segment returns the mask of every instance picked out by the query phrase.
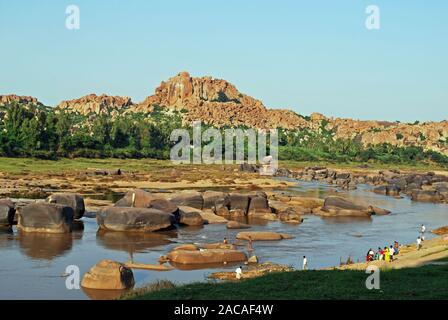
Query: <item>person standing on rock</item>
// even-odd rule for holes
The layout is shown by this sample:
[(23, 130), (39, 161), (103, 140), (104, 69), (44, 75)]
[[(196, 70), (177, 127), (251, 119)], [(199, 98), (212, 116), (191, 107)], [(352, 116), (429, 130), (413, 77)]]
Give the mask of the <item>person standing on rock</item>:
[(226, 245), (228, 244), (228, 241), (226, 237), (225, 237), (223, 241), (223, 244)]
[(239, 280), (241, 279), (242, 273), (242, 267), (240, 266), (236, 269), (235, 274), (236, 272), (236, 279)]
[(303, 259), (302, 270), (308, 270), (308, 261), (306, 257), (307, 256), (303, 256)]

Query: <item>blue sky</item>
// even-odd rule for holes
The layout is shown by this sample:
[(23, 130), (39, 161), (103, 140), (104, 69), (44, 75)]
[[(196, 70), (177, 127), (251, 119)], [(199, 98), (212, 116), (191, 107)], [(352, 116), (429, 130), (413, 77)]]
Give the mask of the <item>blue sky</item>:
[[(53, 0), (15, 1), (0, 0), (0, 94), (12, 93), (35, 96), (45, 104), (54, 105), (62, 100), (75, 98), (91, 93), (130, 96), (136, 102), (153, 93), (160, 82), (184, 70), (195, 76), (209, 75), (227, 80), (234, 84), (243, 92), (262, 100), (266, 106), (273, 108), (289, 108), (306, 115), (316, 111), (329, 116), (368, 119), (411, 121), (443, 120), (448, 118), (448, 1), (387, 0), (383, 1), (343, 0), (288, 1), (240, 0), (213, 1), (209, 0), (152, 0), (147, 1), (87, 0), (57, 1)], [(79, 5), (81, 13), (81, 29), (76, 31), (65, 29), (65, 8), (71, 4)], [(371, 4), (379, 6), (381, 14), (381, 30), (367, 30), (364, 25), (367, 15), (364, 10)]]

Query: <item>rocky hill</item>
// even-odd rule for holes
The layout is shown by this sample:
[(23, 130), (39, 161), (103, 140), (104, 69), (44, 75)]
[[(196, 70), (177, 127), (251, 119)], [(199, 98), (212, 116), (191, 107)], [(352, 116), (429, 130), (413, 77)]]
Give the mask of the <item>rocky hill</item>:
[[(219, 127), (228, 126), (245, 126), (259, 128), (282, 128), (292, 130), (306, 130), (317, 132), (324, 126), (327, 130), (333, 130), (334, 138), (353, 139), (362, 142), (363, 145), (387, 143), (401, 147), (408, 146), (421, 146), (427, 150), (434, 150), (448, 155), (448, 121), (408, 124), (396, 122), (376, 121), (362, 121), (350, 119), (328, 118), (318, 113), (314, 113), (309, 117), (303, 117), (290, 110), (266, 108), (261, 101), (242, 93), (233, 85), (227, 81), (210, 77), (192, 77), (186, 72), (182, 72), (177, 75), (163, 82), (156, 88), (155, 93), (139, 103), (133, 103), (129, 97), (112, 96), (91, 94), (78, 99), (61, 102), (57, 107), (58, 112), (64, 111), (87, 116), (106, 114), (116, 118), (121, 114), (138, 112), (149, 114), (158, 106), (173, 110), (181, 111), (184, 122), (189, 123), (200, 120), (205, 123)], [(28, 104), (41, 104), (36, 98), (10, 95), (0, 97), (0, 107), (13, 101)]]
[(239, 92), (235, 86), (224, 80), (216, 79), (209, 77), (193, 78), (186, 72), (182, 72), (175, 76), (161, 83), (159, 87), (155, 90), (155, 94), (146, 98), (143, 102), (134, 106), (131, 110), (147, 112), (151, 110), (152, 106), (157, 105), (167, 107), (171, 109), (186, 111), (184, 117), (185, 121), (190, 122), (199, 120), (205, 123), (219, 127), (230, 125), (234, 126), (245, 125), (250, 127), (267, 128), (271, 128), (280, 127), (292, 129), (304, 125), (304, 119), (290, 110), (270, 110), (265, 107), (261, 101)]
[(114, 116), (127, 109), (133, 105), (131, 98), (127, 97), (113, 96), (109, 96), (104, 94), (99, 96), (95, 94), (91, 94), (77, 99), (64, 101), (59, 104), (56, 108), (59, 110), (69, 112), (74, 112), (86, 116), (93, 114), (106, 114)]
[(43, 106), (43, 104), (42, 103), (37, 100), (39, 99), (29, 96), (21, 96), (13, 94), (9, 94), (11, 95), (0, 95), (0, 106), (5, 106), (13, 102), (16, 102), (25, 105), (30, 105)]

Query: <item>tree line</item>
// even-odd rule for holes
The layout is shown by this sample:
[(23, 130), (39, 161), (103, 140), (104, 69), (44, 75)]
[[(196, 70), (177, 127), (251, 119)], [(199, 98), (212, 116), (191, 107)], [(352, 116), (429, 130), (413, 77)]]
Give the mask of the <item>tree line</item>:
[[(0, 108), (0, 156), (17, 157), (32, 157), (44, 159), (56, 159), (62, 157), (77, 158), (75, 157), (102, 158), (110, 157), (119, 158), (143, 158), (170, 159), (170, 149), (177, 143), (169, 140), (173, 129), (186, 128), (191, 131), (192, 127), (185, 127), (182, 122), (182, 111), (171, 111), (155, 105), (150, 114), (136, 113), (123, 113), (113, 118), (107, 114), (84, 116), (41, 106), (12, 103)], [(448, 157), (435, 151), (426, 151), (417, 146), (399, 147), (386, 144), (363, 146), (359, 139), (335, 139), (333, 131), (327, 129), (327, 123), (323, 121), (319, 130), (312, 131), (307, 129), (297, 130), (279, 130), (279, 160), (316, 161), (402, 163), (433, 162), (443, 165), (448, 165)], [(205, 131), (209, 126), (202, 126)]]

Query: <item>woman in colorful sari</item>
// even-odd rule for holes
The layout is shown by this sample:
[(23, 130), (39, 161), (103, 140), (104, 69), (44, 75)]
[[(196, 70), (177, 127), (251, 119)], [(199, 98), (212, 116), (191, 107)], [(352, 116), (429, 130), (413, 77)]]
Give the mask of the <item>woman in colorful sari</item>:
[(384, 249), (385, 254), (384, 252), (384, 258), (385, 258), (384, 260), (388, 262), (390, 261), (390, 252), (388, 248), (386, 246)]

